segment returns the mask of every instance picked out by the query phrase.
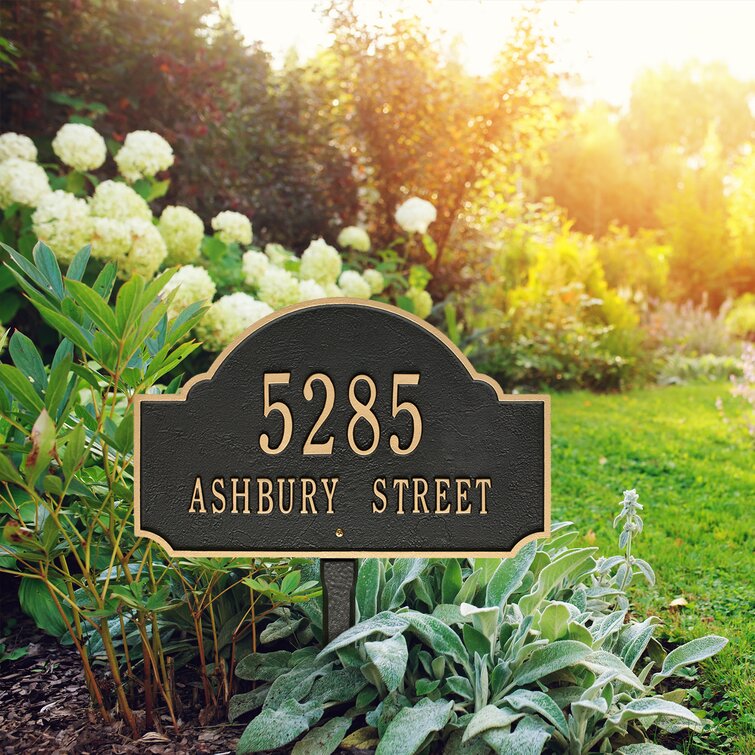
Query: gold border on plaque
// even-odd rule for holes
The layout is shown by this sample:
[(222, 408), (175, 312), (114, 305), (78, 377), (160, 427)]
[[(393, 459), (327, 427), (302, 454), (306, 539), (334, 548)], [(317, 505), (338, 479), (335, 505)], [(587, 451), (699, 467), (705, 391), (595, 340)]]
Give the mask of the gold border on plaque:
[[(238, 336), (218, 355), (208, 371), (195, 376), (186, 383), (177, 394), (137, 394), (134, 398), (134, 528), (136, 537), (145, 537), (159, 543), (170, 555), (185, 557), (251, 557), (270, 558), (293, 557), (347, 558), (371, 558), (428, 557), (435, 558), (484, 557), (499, 558), (510, 557), (528, 542), (551, 535), (551, 419), (550, 396), (546, 394), (505, 394), (500, 385), (491, 377), (477, 372), (471, 362), (446, 335), (415, 315), (392, 305), (368, 300), (339, 297), (293, 305), (276, 311), (254, 323)], [(216, 372), (233, 350), (250, 335), (267, 324), (296, 311), (330, 306), (336, 304), (347, 304), (389, 312), (419, 325), (444, 345), (465, 368), (474, 381), (486, 383), (492, 387), (500, 402), (525, 401), (543, 402), (544, 408), (544, 505), (545, 530), (524, 536), (510, 551), (476, 551), (472, 552), (423, 550), (419, 551), (369, 551), (359, 550), (313, 551), (271, 550), (194, 551), (174, 550), (164, 538), (141, 528), (140, 495), (140, 415), (142, 402), (173, 401), (186, 401), (193, 386), (201, 382), (211, 380)]]

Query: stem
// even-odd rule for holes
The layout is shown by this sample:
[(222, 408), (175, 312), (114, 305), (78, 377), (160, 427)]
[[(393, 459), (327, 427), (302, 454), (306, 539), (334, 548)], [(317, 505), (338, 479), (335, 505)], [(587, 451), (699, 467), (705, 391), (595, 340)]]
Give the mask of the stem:
[(129, 726), (135, 739), (138, 737), (138, 729), (136, 721), (127, 699), (123, 685), (116, 653), (112, 641), (107, 621), (103, 618), (100, 623), (100, 633), (115, 685), (118, 700), (121, 713)]

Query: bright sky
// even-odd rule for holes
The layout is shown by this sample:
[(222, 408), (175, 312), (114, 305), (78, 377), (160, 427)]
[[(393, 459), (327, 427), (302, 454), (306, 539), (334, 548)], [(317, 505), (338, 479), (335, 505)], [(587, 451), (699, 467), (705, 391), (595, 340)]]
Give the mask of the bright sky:
[[(666, 63), (678, 65), (694, 58), (704, 62), (720, 60), (728, 64), (733, 74), (741, 78), (755, 79), (755, 2), (747, 0), (544, 0), (542, 14), (544, 20), (557, 23), (554, 56), (560, 70), (581, 76), (584, 85), (578, 92), (588, 99), (604, 99), (622, 105), (628, 100), (631, 82), (640, 70)], [(364, 17), (373, 18), (381, 7), (401, 8), (424, 19), (430, 27), (448, 33), (449, 44), (457, 36), (463, 62), (471, 72), (485, 74), (506, 36), (512, 20), (524, 5), (520, 0), (427, 0), (357, 0), (358, 12)], [(220, 0), (230, 11), (239, 29), (249, 41), (258, 41), (280, 61), (292, 46), (304, 60), (328, 42), (327, 26), (311, 0)]]

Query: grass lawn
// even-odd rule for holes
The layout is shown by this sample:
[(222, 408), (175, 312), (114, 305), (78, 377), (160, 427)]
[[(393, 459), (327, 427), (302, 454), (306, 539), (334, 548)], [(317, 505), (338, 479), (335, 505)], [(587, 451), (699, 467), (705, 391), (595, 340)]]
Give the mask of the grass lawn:
[[(644, 505), (645, 530), (636, 540), (632, 553), (649, 561), (656, 571), (657, 583), (653, 588), (637, 583), (633, 587), (633, 598), (640, 612), (656, 614), (664, 620), (663, 635), (673, 642), (682, 642), (707, 633), (722, 634), (731, 640), (723, 652), (706, 663), (696, 687), (700, 702), (688, 701), (692, 707), (702, 707), (717, 726), (683, 743), (682, 750), (693, 753), (726, 752), (755, 753), (755, 456), (751, 442), (742, 431), (735, 433), (720, 419), (714, 401), (720, 395), (732, 413), (735, 406), (724, 383), (642, 390), (621, 395), (597, 396), (585, 393), (554, 395), (552, 401), (552, 432), (553, 521), (568, 519), (578, 523), (586, 541), (599, 547), (604, 554), (618, 553), (617, 534), (611, 527), (624, 488), (636, 488)], [(689, 604), (680, 608), (669, 607), (674, 598), (684, 598)]]

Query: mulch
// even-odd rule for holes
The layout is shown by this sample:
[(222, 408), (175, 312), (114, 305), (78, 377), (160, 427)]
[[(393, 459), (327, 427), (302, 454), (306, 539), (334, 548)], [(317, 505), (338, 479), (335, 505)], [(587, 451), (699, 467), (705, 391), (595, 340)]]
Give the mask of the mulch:
[[(14, 661), (6, 660), (0, 663), (0, 754), (5, 755), (43, 754), (48, 755), (131, 755), (137, 753), (160, 755), (231, 755), (245, 726), (225, 724), (202, 726), (199, 722), (200, 710), (186, 699), (179, 731), (174, 733), (169, 719), (163, 720), (164, 733), (147, 732), (140, 740), (134, 740), (122, 723), (106, 724), (91, 705), (78, 654), (74, 648), (61, 646), (56, 639), (40, 632), (26, 616), (13, 616), (18, 622), (10, 635), (2, 639), (8, 652), (16, 647), (28, 646), (28, 654)], [(0, 619), (0, 625), (7, 624), (7, 614)]]

